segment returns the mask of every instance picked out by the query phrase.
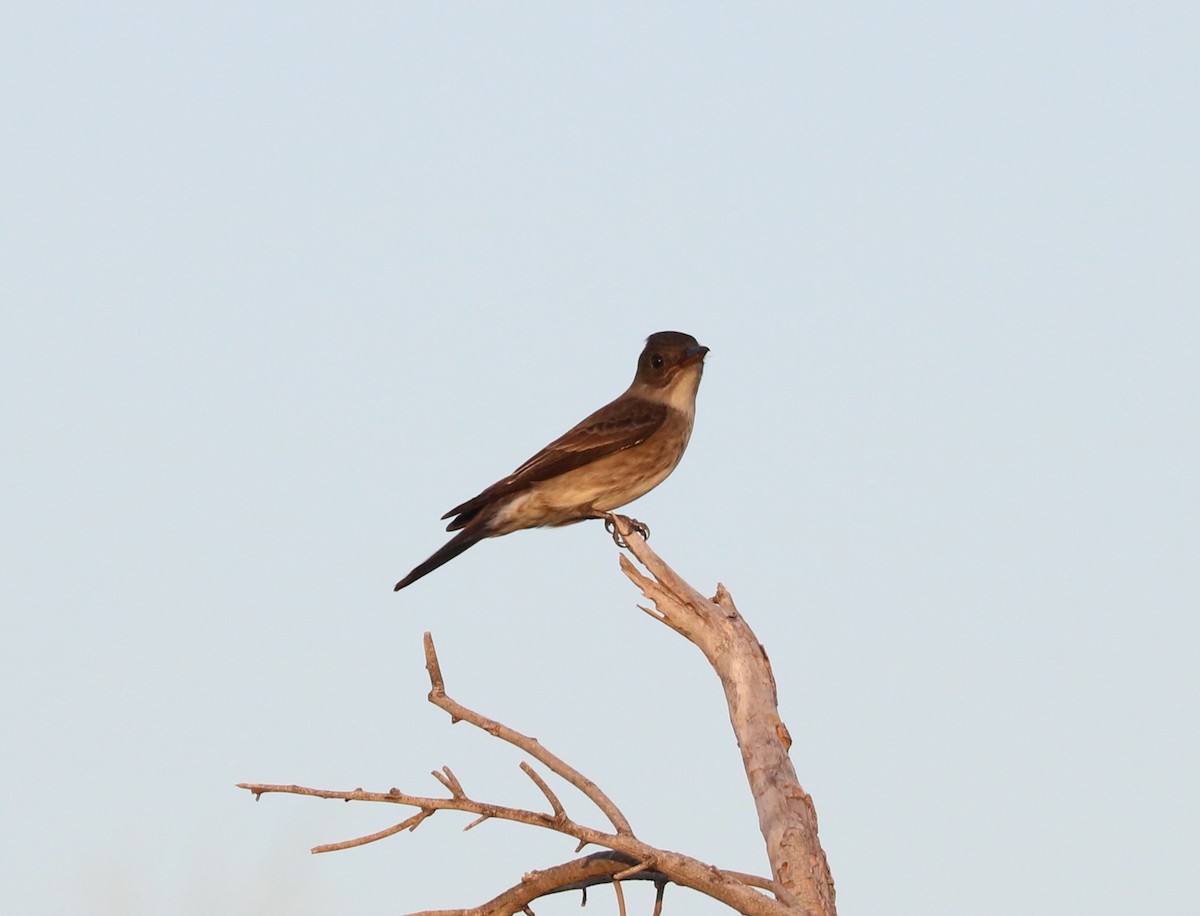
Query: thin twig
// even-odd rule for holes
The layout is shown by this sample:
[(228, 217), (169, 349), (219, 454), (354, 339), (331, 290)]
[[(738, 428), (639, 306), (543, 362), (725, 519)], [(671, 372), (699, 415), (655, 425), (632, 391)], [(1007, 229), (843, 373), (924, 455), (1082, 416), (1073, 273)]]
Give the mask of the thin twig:
[(311, 849), (311, 854), (320, 854), (364, 845), (391, 836), (404, 830), (415, 830), (423, 820), (432, 815), (434, 811), (423, 809), (401, 823), (369, 835), (346, 841), (316, 846)]
[(431, 634), (426, 632), (424, 636), (426, 667), (431, 679), (430, 702), (447, 712), (454, 721), (465, 721), (525, 751), (585, 794), (606, 816), (620, 835), (633, 836), (633, 831), (628, 821), (620, 810), (604, 792), (590, 780), (543, 747), (537, 739), (522, 734), (497, 721), (487, 718), (460, 704), (445, 693), (444, 681)]
[(613, 876), (613, 881), (616, 882), (630, 878), (642, 872), (652, 869), (654, 865), (649, 861), (645, 861), (637, 864)]
[(624, 895), (620, 881), (614, 876), (612, 880), (612, 885), (614, 889), (619, 907), (619, 912), (620, 916), (627, 916)]
[(782, 890), (778, 882), (767, 878), (751, 874), (721, 868), (721, 873), (727, 877), (747, 885), (769, 891), (778, 897), (782, 895)]
[(557, 797), (547, 784), (527, 762), (521, 761), (520, 767), (538, 787), (543, 793), (549, 802), (556, 817), (565, 819), (566, 815), (565, 810)]

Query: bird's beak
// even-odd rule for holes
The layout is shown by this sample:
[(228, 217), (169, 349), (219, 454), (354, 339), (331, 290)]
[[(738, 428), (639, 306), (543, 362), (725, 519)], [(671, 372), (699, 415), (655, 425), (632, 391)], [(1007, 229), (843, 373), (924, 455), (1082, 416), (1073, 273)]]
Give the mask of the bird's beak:
[(702, 362), (709, 350), (709, 348), (702, 346), (689, 347), (685, 352), (684, 358), (679, 364), (681, 368), (689, 366), (699, 362)]

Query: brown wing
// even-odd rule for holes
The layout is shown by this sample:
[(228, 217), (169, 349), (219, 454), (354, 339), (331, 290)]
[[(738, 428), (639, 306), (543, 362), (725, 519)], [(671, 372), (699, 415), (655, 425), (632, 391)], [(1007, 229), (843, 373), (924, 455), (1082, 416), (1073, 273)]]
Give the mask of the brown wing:
[(666, 419), (668, 408), (663, 404), (638, 398), (621, 397), (592, 414), (525, 462), (507, 477), (495, 483), (478, 495), (446, 513), (442, 519), (458, 516), (447, 526), (447, 530), (456, 530), (463, 527), (484, 507), (497, 498), (516, 492), (535, 483), (559, 476), (605, 456), (639, 444), (656, 431)]

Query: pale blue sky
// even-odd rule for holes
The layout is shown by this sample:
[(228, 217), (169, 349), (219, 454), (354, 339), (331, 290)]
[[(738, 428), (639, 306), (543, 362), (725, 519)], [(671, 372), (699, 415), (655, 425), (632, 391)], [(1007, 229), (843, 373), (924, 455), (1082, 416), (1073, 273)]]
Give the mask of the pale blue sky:
[[(388, 827), (402, 811), (275, 797), (256, 805), (232, 785), (251, 780), (436, 792), (429, 770), (448, 763), (478, 797), (524, 805), (541, 801), (512, 755), (427, 705), (420, 633), (433, 630), (454, 696), (539, 738), (606, 788), (645, 840), (746, 871), (768, 868), (717, 682), (696, 651), (642, 614), (599, 525), (517, 534), (479, 546), (398, 596), (390, 586), (446, 538), (438, 518), (626, 387), (647, 333), (686, 330), (712, 348), (689, 453), (669, 482), (635, 505), (660, 553), (702, 590), (725, 581), (773, 658), (798, 773), (815, 800), (843, 914), (1194, 914), (1200, 693), (1200, 8), (1183, 4), (260, 4), (25, 4), (0, 11), (0, 304), (3, 751), (0, 911), (33, 914), (384, 914), (480, 903), (532, 868), (571, 858), (573, 844), (527, 829), (439, 815), (414, 834), (319, 858), (307, 848)], [(538, 906), (539, 916), (577, 911), (574, 896)], [(615, 912), (609, 891), (594, 892), (589, 907)], [(686, 912), (719, 912), (674, 890)]]

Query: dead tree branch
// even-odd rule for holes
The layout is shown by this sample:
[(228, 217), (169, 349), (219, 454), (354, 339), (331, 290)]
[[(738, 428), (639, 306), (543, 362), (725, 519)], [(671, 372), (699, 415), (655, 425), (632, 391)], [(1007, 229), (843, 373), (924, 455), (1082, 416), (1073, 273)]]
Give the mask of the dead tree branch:
[(720, 677), (757, 810), (773, 873), (773, 880), (721, 869), (676, 852), (657, 848), (637, 839), (625, 815), (599, 787), (532, 738), (460, 704), (446, 693), (443, 675), (430, 633), (424, 636), (426, 667), (432, 687), (427, 699), (450, 715), (452, 724), (463, 720), (530, 755), (551, 773), (577, 788), (602, 812), (612, 826), (612, 832), (589, 827), (573, 820), (548, 782), (525, 761), (519, 766), (547, 800), (549, 812), (510, 807), (473, 799), (448, 766), (432, 773), (448, 794), (444, 797), (415, 796), (393, 788), (386, 792), (324, 790), (293, 785), (238, 784), (258, 797), (274, 793), (401, 805), (417, 811), (399, 824), (366, 836), (313, 848), (314, 853), (367, 844), (415, 828), (438, 811), (458, 811), (476, 816), (466, 830), (493, 818), (545, 828), (577, 840), (577, 851), (593, 844), (609, 850), (524, 875), (520, 882), (484, 904), (466, 909), (430, 911), (412, 916), (504, 916), (523, 911), (540, 896), (612, 883), (622, 913), (625, 905), (620, 881), (652, 880), (658, 888), (654, 914), (661, 913), (665, 884), (676, 883), (707, 895), (748, 916), (836, 916), (833, 882), (817, 837), (816, 815), (811, 801), (798, 782), (788, 754), (792, 740), (778, 715), (775, 683), (766, 654), (721, 584), (714, 599), (707, 599), (676, 575), (646, 544), (643, 537), (627, 518), (613, 515), (613, 523), (624, 544), (650, 574), (646, 576), (622, 554), (621, 568), (655, 606), (643, 610), (699, 646)]
[[(442, 912), (442, 916), (457, 912), (477, 916), (517, 912), (532, 899), (551, 893), (625, 878), (662, 880), (688, 887), (724, 903), (746, 916), (787, 916), (795, 910), (763, 894), (760, 889), (776, 893), (782, 890), (775, 881), (721, 869), (673, 851), (659, 849), (636, 838), (618, 807), (589, 780), (536, 741), (447, 697), (432, 637), (425, 635), (426, 665), (431, 681), (430, 701), (449, 713), (453, 721), (466, 721), (534, 756), (556, 775), (581, 789), (611, 821), (616, 832), (605, 832), (572, 821), (547, 785), (543, 792), (553, 809), (547, 813), (473, 800), (448, 766), (433, 773), (450, 795), (442, 798), (410, 795), (394, 788), (387, 792), (319, 789), (294, 785), (238, 784), (258, 797), (268, 794), (289, 794), (341, 800), (396, 804), (418, 809), (417, 813), (398, 825), (361, 838), (314, 848), (313, 852), (362, 845), (415, 827), (437, 811), (452, 810), (477, 815), (469, 827), (491, 818), (546, 828), (577, 839), (579, 846), (596, 845), (610, 849), (620, 857), (589, 857), (526, 876), (522, 882), (480, 907)], [(541, 787), (540, 777), (526, 764), (522, 768)], [(555, 876), (571, 875), (570, 880), (555, 884)], [(516, 900), (526, 901), (509, 910)]]
[(740, 615), (728, 591), (720, 583), (712, 600), (702, 595), (663, 562), (626, 518), (614, 516), (616, 528), (637, 560), (650, 574), (649, 578), (623, 555), (619, 559), (624, 572), (654, 605), (654, 609), (641, 608), (695, 644), (717, 672), (725, 692), (731, 723), (738, 741), (775, 880), (782, 892), (779, 899), (811, 916), (836, 916), (834, 883), (818, 836), (816, 812), (810, 797), (800, 785), (788, 753), (793, 741), (779, 716), (776, 686), (767, 654), (746, 621)]
[[(628, 855), (607, 851), (588, 856), (545, 869), (532, 871), (523, 876), (521, 882), (480, 906), (463, 909), (424, 911), (410, 916), (506, 916), (519, 912), (539, 898), (568, 891), (582, 891), (586, 902), (586, 888), (627, 879), (618, 877), (634, 861)], [(630, 879), (654, 881), (661, 889), (669, 880), (661, 872), (643, 871)]]

